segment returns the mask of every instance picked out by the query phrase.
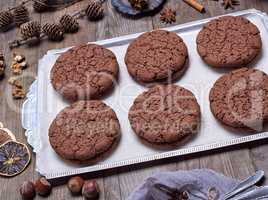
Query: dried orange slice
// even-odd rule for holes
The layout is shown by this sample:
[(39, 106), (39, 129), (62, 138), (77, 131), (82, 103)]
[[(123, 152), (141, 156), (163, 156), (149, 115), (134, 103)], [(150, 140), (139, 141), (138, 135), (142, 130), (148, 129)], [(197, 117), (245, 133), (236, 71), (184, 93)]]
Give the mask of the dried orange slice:
[(8, 129), (4, 128), (2, 123), (0, 121), (0, 145), (1, 145), (8, 141), (13, 140), (11, 141), (16, 141), (16, 139), (13, 133)]
[(7, 142), (1, 145), (0, 148), (0, 175), (3, 176), (10, 177), (15, 176), (19, 174), (24, 171), (30, 162), (31, 158), (31, 156), (30, 152), (28, 148), (25, 144), (14, 141), (7, 141)]

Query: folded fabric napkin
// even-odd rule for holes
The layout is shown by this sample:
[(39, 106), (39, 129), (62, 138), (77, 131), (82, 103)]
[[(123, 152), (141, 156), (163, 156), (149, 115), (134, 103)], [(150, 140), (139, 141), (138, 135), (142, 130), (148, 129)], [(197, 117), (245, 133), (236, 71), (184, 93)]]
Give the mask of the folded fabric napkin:
[(143, 184), (136, 189), (128, 198), (127, 200), (188, 200), (214, 200), (219, 199), (236, 186), (240, 181), (221, 175), (211, 170), (205, 169), (200, 170), (185, 171), (165, 172), (161, 172), (154, 175), (146, 179)]

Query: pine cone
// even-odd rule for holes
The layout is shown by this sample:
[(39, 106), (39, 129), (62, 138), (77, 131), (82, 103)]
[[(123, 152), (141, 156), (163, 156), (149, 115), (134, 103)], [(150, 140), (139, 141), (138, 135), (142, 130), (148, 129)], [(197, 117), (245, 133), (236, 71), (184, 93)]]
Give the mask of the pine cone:
[(25, 23), (20, 26), (20, 31), (23, 39), (27, 39), (35, 37), (39, 38), (41, 33), (41, 26), (39, 22), (35, 21), (32, 21)]
[(48, 0), (34, 0), (33, 7), (33, 9), (37, 12), (43, 12), (49, 9), (49, 7)]
[(66, 33), (73, 33), (77, 32), (79, 28), (79, 24), (75, 18), (67, 14), (66, 14), (62, 16), (60, 20), (60, 24), (61, 24), (63, 28)]
[(17, 6), (14, 10), (13, 12), (14, 18), (14, 19), (16, 26), (20, 27), (20, 25), (29, 21), (29, 14), (28, 9), (23, 5), (19, 5), (21, 6)]
[(64, 34), (62, 30), (62, 27), (60, 25), (56, 24), (52, 23), (54, 24), (47, 23), (43, 26), (42, 30), (44, 34), (45, 33), (47, 35), (50, 40), (55, 41), (61, 41), (63, 38), (63, 34)]
[(87, 16), (89, 20), (94, 20), (92, 21), (100, 19), (104, 16), (104, 10), (101, 3), (93, 1), (91, 1), (85, 11), (85, 13)]
[(10, 24), (11, 25), (13, 22), (13, 16), (11, 12), (7, 11), (3, 11), (1, 12), (0, 13), (0, 29), (3, 30), (7, 30)]

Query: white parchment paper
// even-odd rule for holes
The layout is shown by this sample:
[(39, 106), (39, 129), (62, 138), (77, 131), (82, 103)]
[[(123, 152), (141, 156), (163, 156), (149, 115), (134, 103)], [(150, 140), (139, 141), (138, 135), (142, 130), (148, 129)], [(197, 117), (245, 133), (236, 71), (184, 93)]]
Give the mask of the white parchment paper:
[[(52, 121), (61, 110), (69, 104), (62, 100), (53, 88), (50, 82), (50, 71), (57, 58), (63, 50), (54, 50), (50, 51), (40, 60), (38, 76), (38, 120), (37, 133), (41, 136), (40, 147), (37, 153), (37, 158), (36, 169), (43, 175), (52, 178), (87, 172), (140, 162), (167, 157), (231, 145), (243, 142), (265, 138), (268, 136), (266, 133), (250, 136), (245, 133), (239, 132), (234, 132), (218, 123), (210, 111), (208, 97), (209, 91), (215, 81), (227, 71), (214, 69), (203, 63), (196, 50), (196, 37), (205, 22), (209, 21), (209, 19), (166, 29), (177, 32), (182, 37), (188, 48), (189, 54), (189, 66), (184, 76), (175, 83), (192, 91), (196, 97), (201, 107), (202, 115), (202, 123), (200, 132), (194, 138), (183, 145), (169, 152), (166, 150), (157, 150), (142, 144), (132, 130), (128, 120), (128, 111), (133, 102), (134, 98), (146, 89), (146, 88), (136, 83), (130, 76), (127, 71), (124, 61), (125, 53), (129, 42), (137, 35), (126, 36), (109, 40), (97, 42), (107, 47), (115, 53), (120, 66), (120, 76), (119, 81), (114, 90), (109, 96), (102, 100), (114, 109), (119, 119), (121, 125), (122, 137), (118, 146), (110, 157), (92, 166), (81, 166), (69, 163), (63, 160), (54, 152), (49, 143), (48, 136), (48, 129)], [(268, 73), (268, 43), (267, 30), (265, 26), (267, 22), (267, 17), (261, 13), (254, 10), (237, 12), (232, 15), (242, 15), (248, 18), (252, 22), (257, 25), (261, 33), (263, 45), (262, 55), (251, 65)]]

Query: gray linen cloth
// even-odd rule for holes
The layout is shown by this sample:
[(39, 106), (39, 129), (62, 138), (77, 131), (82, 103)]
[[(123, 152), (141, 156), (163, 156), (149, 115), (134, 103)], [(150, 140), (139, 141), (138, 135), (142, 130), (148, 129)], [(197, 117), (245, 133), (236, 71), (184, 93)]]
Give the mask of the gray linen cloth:
[[(128, 200), (177, 200), (185, 200), (182, 198), (173, 198), (162, 190), (166, 186), (169, 188), (176, 188), (179, 192), (187, 191), (188, 199), (193, 200), (206, 200), (210, 199), (213, 200), (220, 199), (225, 194), (235, 187), (240, 181), (221, 175), (211, 170), (205, 169), (199, 169), (201, 170), (183, 171), (167, 172), (163, 172), (157, 173), (150, 177), (145, 180), (143, 184), (136, 189), (127, 199)], [(161, 186), (161, 189), (160, 188), (155, 186)]]

